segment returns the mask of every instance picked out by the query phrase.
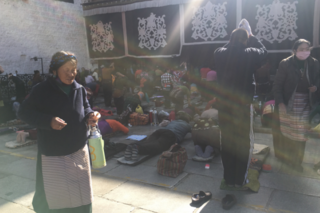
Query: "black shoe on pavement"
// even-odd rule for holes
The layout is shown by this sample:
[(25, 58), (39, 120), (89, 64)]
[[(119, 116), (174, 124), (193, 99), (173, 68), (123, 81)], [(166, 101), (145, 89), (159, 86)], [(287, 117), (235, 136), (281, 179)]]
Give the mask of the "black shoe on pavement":
[(227, 194), (222, 200), (222, 207), (224, 210), (228, 210), (232, 208), (232, 205), (233, 207), (236, 203), (236, 197), (232, 194)]

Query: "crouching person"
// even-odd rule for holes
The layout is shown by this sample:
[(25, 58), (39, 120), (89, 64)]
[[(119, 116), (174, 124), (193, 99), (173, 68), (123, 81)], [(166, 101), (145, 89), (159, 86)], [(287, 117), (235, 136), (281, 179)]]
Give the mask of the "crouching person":
[(210, 118), (202, 118), (198, 120), (197, 120), (194, 125), (192, 129), (192, 138), (194, 142), (196, 155), (193, 158), (193, 160), (198, 161), (207, 161), (211, 160), (220, 153), (220, 131), (219, 127), (214, 119)]

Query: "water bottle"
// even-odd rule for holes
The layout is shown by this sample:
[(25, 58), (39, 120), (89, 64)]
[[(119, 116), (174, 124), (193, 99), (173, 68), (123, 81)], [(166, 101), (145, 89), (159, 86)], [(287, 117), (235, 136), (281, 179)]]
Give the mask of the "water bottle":
[(149, 120), (151, 127), (153, 124), (153, 112), (152, 108), (149, 112)]
[(89, 126), (90, 130), (89, 145), (91, 158), (92, 164), (92, 168), (97, 169), (99, 169), (105, 167), (107, 164), (105, 157), (104, 146), (104, 141), (102, 138), (102, 136), (98, 130), (99, 129), (95, 126), (96, 127)]
[(153, 120), (154, 126), (156, 126), (160, 123), (158, 123), (157, 112), (156, 108), (154, 108), (153, 113)]

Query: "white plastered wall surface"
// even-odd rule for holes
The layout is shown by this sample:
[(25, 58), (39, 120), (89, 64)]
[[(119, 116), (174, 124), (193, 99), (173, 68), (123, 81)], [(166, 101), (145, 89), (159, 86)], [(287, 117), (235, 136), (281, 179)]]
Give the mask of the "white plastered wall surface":
[(36, 56), (43, 58), (43, 69), (44, 73), (48, 73), (49, 66), (52, 55), (56, 52), (61, 50), (70, 51), (76, 54), (79, 68), (83, 67), (90, 68), (90, 62), (88, 54), (87, 41), (81, 0), (74, 0), (74, 4), (50, 0), (0, 0), (0, 45), (1, 49), (0, 54), (0, 64), (4, 69), (6, 73), (14, 73), (16, 69), (19, 74), (32, 74), (34, 70), (41, 70), (41, 64), (40, 60), (36, 61), (29, 59)]

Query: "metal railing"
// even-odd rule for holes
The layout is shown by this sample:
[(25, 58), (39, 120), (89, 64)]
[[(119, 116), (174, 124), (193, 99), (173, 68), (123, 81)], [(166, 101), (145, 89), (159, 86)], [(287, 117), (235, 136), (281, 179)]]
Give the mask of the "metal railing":
[[(8, 75), (0, 75), (0, 94), (2, 98), (5, 103), (9, 103), (11, 100), (11, 98), (16, 96), (16, 92), (15, 85), (12, 80), (11, 81), (8, 77)], [(25, 86), (26, 91), (26, 95), (27, 94), (31, 91), (33, 83), (33, 74), (18, 74), (17, 77), (23, 81)], [(46, 74), (42, 74), (41, 76), (42, 80), (46, 80), (48, 77), (48, 75)]]

